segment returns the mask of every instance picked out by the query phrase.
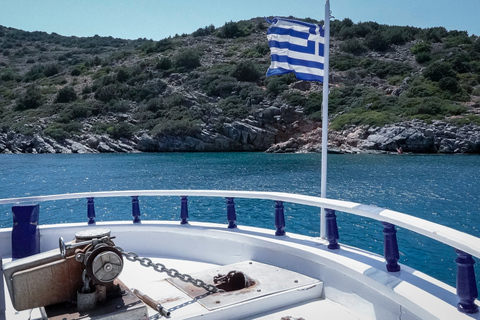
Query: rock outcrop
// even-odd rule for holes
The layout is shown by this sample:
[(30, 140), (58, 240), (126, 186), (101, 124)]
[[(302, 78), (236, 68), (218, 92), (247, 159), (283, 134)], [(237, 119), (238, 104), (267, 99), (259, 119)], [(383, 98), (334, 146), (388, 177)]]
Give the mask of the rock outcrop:
[[(400, 152), (423, 153), (480, 153), (480, 126), (474, 125), (457, 126), (453, 124), (441, 121), (434, 121), (431, 125), (417, 119), (383, 127), (372, 127), (366, 126), (352, 127), (343, 131), (329, 130), (328, 152), (337, 153), (371, 153)], [(295, 138), (271, 146), (266, 152), (284, 153), (289, 152), (321, 152), (321, 127)]]
[(275, 107), (259, 108), (254, 115), (240, 121), (226, 122), (219, 127), (205, 126), (197, 133), (193, 135), (168, 135), (152, 136), (145, 131), (137, 133), (130, 138), (115, 139), (110, 136), (86, 133), (63, 140), (59, 142), (51, 138), (37, 134), (31, 135), (25, 135), (11, 131), (6, 133), (0, 133), (0, 153), (118, 153), (141, 152), (206, 152), (229, 151), (265, 151), (272, 145), (292, 135), (296, 136), (314, 128), (317, 124), (304, 119), (303, 112), (293, 107), (287, 106)]
[[(154, 137), (145, 132), (140, 133), (129, 139), (114, 139), (106, 135), (85, 134), (58, 142), (50, 138), (36, 134), (31, 136), (12, 132), (0, 133), (0, 153), (8, 154), (15, 153), (121, 153), (144, 152), (209, 152), (232, 151), (263, 151), (275, 153), (296, 153), (321, 152), (321, 128), (315, 123), (297, 119), (292, 122), (284, 123), (281, 111), (274, 108), (268, 108), (259, 112), (257, 117), (225, 124), (217, 131), (213, 129), (204, 129), (196, 135), (183, 137), (170, 135)], [(457, 126), (443, 121), (435, 121), (430, 124), (416, 120), (381, 127), (359, 126), (340, 131), (329, 130), (328, 151), (332, 153), (386, 153), (390, 152), (429, 153), (465, 153), (476, 154), (480, 153), (480, 126), (474, 125)]]

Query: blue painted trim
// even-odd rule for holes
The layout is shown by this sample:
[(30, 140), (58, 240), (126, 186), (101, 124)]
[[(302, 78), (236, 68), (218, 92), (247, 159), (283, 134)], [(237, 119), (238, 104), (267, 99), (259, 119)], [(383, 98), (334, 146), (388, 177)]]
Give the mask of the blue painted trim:
[(324, 209), (326, 214), (325, 213), (326, 229), (326, 235), (328, 242), (329, 240), (328, 249), (329, 249), (333, 250), (341, 248), (340, 247), (338, 243), (339, 237), (338, 226), (337, 226), (335, 210), (329, 209)]
[(189, 216), (188, 211), (188, 200), (187, 196), (181, 196), (181, 211), (180, 216), (181, 220), (181, 224), (188, 224), (188, 220)]
[(140, 211), (139, 204), (138, 196), (133, 196), (131, 197), (132, 205), (132, 209), (133, 223), (141, 223), (140, 215), (141, 215)]
[(286, 224), (285, 226), (284, 208), (283, 201), (275, 201), (275, 224), (276, 230), (275, 235), (278, 236), (282, 236), (286, 234), (285, 231)]
[(17, 259), (27, 257), (36, 254), (40, 252), (40, 238), (39, 231), (37, 227), (39, 222), (39, 204), (34, 204), (32, 205), (16, 205), (12, 206), (13, 221), (12, 236), (12, 258)]
[(89, 197), (88, 199), (87, 197), (87, 209), (88, 225), (95, 225), (95, 216), (96, 218), (95, 212), (94, 199), (93, 197)]
[(235, 207), (234, 198), (232, 197), (228, 197), (226, 198), (227, 202), (227, 220), (229, 223), (228, 228), (233, 229), (233, 228), (237, 228), (236, 220), (237, 220)]
[(382, 222), (384, 227), (383, 231), (384, 237), (384, 256), (386, 260), (387, 264), (386, 265), (387, 271), (392, 272), (396, 272), (400, 271), (400, 265), (398, 264), (399, 256), (399, 252), (397, 239), (396, 234), (397, 232), (394, 225), (386, 222)]
[(460, 312), (470, 314), (478, 312), (478, 306), (474, 303), (478, 295), (477, 283), (476, 282), (474, 267), (475, 262), (471, 255), (457, 249), (454, 249), (458, 256), (455, 260), (457, 264), (457, 279), (456, 284), (457, 294), (461, 301), (457, 304), (457, 308)]

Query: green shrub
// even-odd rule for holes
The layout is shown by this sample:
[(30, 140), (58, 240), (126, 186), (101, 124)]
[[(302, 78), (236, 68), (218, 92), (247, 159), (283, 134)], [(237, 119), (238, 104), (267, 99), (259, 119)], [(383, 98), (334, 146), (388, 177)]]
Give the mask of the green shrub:
[(423, 82), (416, 80), (414, 80), (409, 86), (409, 88), (405, 91), (405, 95), (412, 98), (415, 97), (429, 97), (437, 95), (439, 93), (437, 87), (433, 84), (430, 82)]
[(452, 77), (442, 77), (438, 82), (439, 87), (443, 90), (449, 91), (453, 93), (457, 93), (459, 90), (459, 85), (457, 79)]
[(423, 73), (425, 77), (437, 82), (441, 79), (445, 77), (455, 77), (456, 73), (453, 69), (451, 64), (446, 62), (440, 61), (436, 61), (427, 66)]
[(45, 77), (44, 70), (45, 67), (43, 65), (39, 64), (36, 64), (32, 66), (29, 71), (25, 74), (24, 79), (27, 82), (34, 81), (41, 78)]
[(243, 37), (249, 35), (249, 32), (246, 25), (244, 23), (229, 21), (231, 22), (226, 22), (224, 26), (219, 29), (218, 36), (221, 38), (236, 38)]
[(20, 76), (10, 68), (5, 68), (7, 69), (3, 69), (0, 73), (0, 80), (5, 81), (3, 82), (14, 81), (14, 80), (16, 81), (20, 80)]
[[(372, 50), (381, 52), (386, 51), (389, 47), (389, 43), (383, 34), (379, 31), (374, 31), (370, 33), (365, 37), (365, 45)], [(353, 53), (355, 52), (350, 52)]]
[(384, 36), (388, 44), (401, 45), (405, 44), (406, 42), (414, 39), (413, 34), (415, 31), (414, 32), (414, 28), (408, 27), (393, 26), (389, 26), (384, 32)]
[(111, 100), (108, 105), (108, 111), (110, 111), (116, 113), (121, 113), (128, 112), (130, 109), (130, 105), (128, 101), (122, 100), (121, 101), (115, 100)]
[(435, 28), (422, 29), (417, 36), (427, 42), (436, 43), (442, 42), (442, 38), (446, 37), (448, 33), (446, 29), (443, 27), (433, 27)]
[(155, 97), (164, 92), (168, 85), (163, 81), (159, 79), (154, 79), (144, 83), (140, 83), (134, 87), (129, 89), (129, 97), (135, 101), (139, 101), (148, 100)]
[(330, 65), (333, 69), (341, 71), (346, 71), (348, 70), (359, 66), (359, 59), (352, 55), (344, 54), (337, 54), (339, 55), (334, 55), (332, 56), (330, 61)]
[(459, 32), (458, 34), (452, 35), (448, 37), (444, 40), (444, 47), (447, 48), (454, 48), (464, 44), (471, 44), (472, 42), (470, 38), (468, 37), (468, 33), (466, 32)]
[(294, 106), (302, 106), (302, 107), (306, 104), (307, 100), (307, 98), (299, 92), (292, 92), (286, 91), (282, 96), (282, 98), (286, 100), (289, 105)]
[[(304, 111), (308, 114), (313, 114), (317, 112), (320, 112), (322, 107), (323, 97), (322, 93), (316, 92), (314, 92), (309, 95), (307, 100), (305, 104), (304, 105)], [(329, 111), (330, 109), (330, 104), (329, 106)]]
[(367, 60), (363, 60), (362, 63), (366, 68), (368, 72), (374, 73), (376, 75), (381, 78), (386, 78), (391, 76), (400, 75), (408, 75), (413, 69), (406, 63), (395, 62), (391, 62), (379, 60), (373, 60), (369, 59)]
[(134, 126), (124, 122), (120, 122), (120, 123), (113, 124), (108, 127), (106, 131), (106, 133), (110, 135), (112, 138), (117, 139), (124, 138), (129, 139), (133, 136), (134, 130)]
[(155, 44), (154, 49), (149, 52), (147, 50), (147, 53), (156, 52), (164, 52), (168, 50), (174, 49), (174, 44), (173, 40), (169, 37), (170, 38), (166, 38), (159, 41)]
[(119, 82), (125, 82), (130, 79), (131, 75), (127, 69), (128, 68), (122, 67), (121, 67), (117, 70), (116, 79)]
[(238, 81), (234, 78), (230, 76), (224, 75), (208, 75), (200, 79), (199, 82), (200, 85), (207, 95), (212, 96), (216, 96), (225, 98), (233, 94), (231, 93), (239, 91), (239, 85)]
[(207, 26), (206, 27), (197, 29), (196, 31), (192, 33), (192, 36), (195, 37), (206, 36), (211, 34), (215, 31), (215, 27), (212, 23), (211, 25)]
[(242, 119), (248, 117), (249, 109), (247, 108), (246, 101), (237, 96), (229, 96), (219, 102), (218, 106), (222, 111), (224, 116), (233, 119)]
[(118, 99), (121, 95), (122, 93), (119, 86), (115, 84), (108, 84), (110, 85), (103, 86), (99, 88), (95, 91), (94, 97), (98, 100), (107, 103), (114, 99)]
[(68, 86), (59, 90), (59, 91), (57, 94), (55, 102), (60, 103), (66, 103), (74, 101), (77, 99), (77, 95), (73, 87)]
[(480, 53), (480, 37), (476, 37), (478, 38), (473, 42), (472, 47), (472, 48), (475, 52)]
[(397, 75), (388, 78), (388, 83), (391, 85), (399, 86), (402, 82), (404, 79), (404, 77), (399, 75)]
[(42, 104), (42, 97), (39, 89), (35, 86), (29, 86), (26, 91), (25, 95), (19, 99), (15, 108), (15, 110), (20, 111), (22, 111), (30, 109), (35, 109), (41, 106)]
[(236, 78), (237, 80), (242, 81), (249, 81), (253, 82), (258, 80), (260, 77), (260, 73), (257, 69), (255, 65), (249, 60), (243, 60), (238, 63), (235, 67), (232, 73), (232, 76)]
[(342, 114), (336, 117), (331, 123), (330, 128), (336, 130), (340, 130), (347, 126), (354, 125), (384, 126), (386, 124), (392, 123), (398, 121), (398, 117), (393, 114), (385, 112), (371, 111), (357, 110), (359, 111)]
[(156, 65), (156, 68), (159, 69), (164, 70), (168, 70), (172, 68), (173, 64), (170, 58), (166, 57), (162, 57), (158, 62)]
[(359, 55), (367, 51), (367, 49), (358, 39), (354, 38), (352, 39), (348, 39), (343, 42), (340, 46), (340, 50), (344, 52), (350, 53), (355, 55)]
[(411, 52), (415, 55), (416, 55), (419, 53), (430, 53), (431, 51), (431, 44), (427, 42), (422, 41), (416, 44), (411, 48)]
[(62, 141), (63, 140), (71, 137), (72, 135), (80, 132), (83, 124), (76, 122), (65, 123), (55, 123), (49, 124), (45, 130), (44, 129), (44, 134), (58, 141)]
[(70, 74), (73, 76), (80, 76), (82, 72), (80, 68), (79, 67), (75, 67), (71, 72)]
[(422, 64), (428, 62), (432, 59), (431, 54), (428, 52), (420, 52), (415, 55), (415, 60), (420, 64)]
[(461, 52), (457, 52), (454, 54), (450, 54), (448, 57), (447, 61), (451, 64), (453, 69), (458, 73), (466, 73), (474, 71), (472, 70), (472, 65), (471, 67), (470, 61), (480, 59), (480, 57), (475, 57), (475, 55), (472, 55), (466, 52), (465, 52), (459, 51)]
[(173, 62), (175, 68), (177, 72), (183, 72), (190, 71), (200, 66), (201, 65), (200, 60), (200, 54), (197, 50), (191, 49), (187, 49), (189, 50), (185, 50), (181, 51), (175, 55)]
[(450, 101), (444, 100), (438, 97), (428, 97), (424, 98), (410, 98), (401, 100), (399, 106), (403, 114), (410, 117), (410, 118), (414, 118), (420, 115), (427, 115), (431, 118), (438, 117), (439, 115), (446, 116), (459, 115), (467, 111), (467, 108), (463, 106), (454, 104)]
[[(73, 103), (65, 104), (51, 105), (51, 109), (56, 111), (55, 112), (59, 117), (57, 122), (67, 124), (71, 122), (72, 120), (83, 119), (87, 118), (93, 115), (97, 115), (101, 112), (101, 108), (96, 105), (92, 103), (87, 104), (81, 101), (77, 101)], [(52, 112), (53, 111), (48, 111), (47, 114)]]
[(159, 137), (168, 135), (181, 136), (179, 137), (193, 136), (201, 132), (201, 121), (185, 118), (186, 119), (172, 120), (162, 119), (150, 132), (153, 136), (157, 136)]
[(55, 75), (59, 73), (60, 71), (60, 66), (57, 64), (49, 64), (47, 65), (46, 65), (43, 71), (43, 72), (46, 77), (50, 77)]

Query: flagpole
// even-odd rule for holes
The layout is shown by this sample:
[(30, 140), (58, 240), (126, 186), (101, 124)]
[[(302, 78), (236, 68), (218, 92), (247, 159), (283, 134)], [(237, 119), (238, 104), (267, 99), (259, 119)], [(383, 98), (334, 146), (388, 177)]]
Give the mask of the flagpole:
[[(327, 170), (328, 127), (328, 105), (329, 83), (329, 55), (330, 33), (330, 5), (329, 0), (326, 0), (325, 8), (324, 31), (324, 70), (322, 116), (322, 139), (321, 172), (321, 197), (326, 199)], [(325, 208), (321, 208), (320, 223), (320, 237), (324, 239), (326, 238), (326, 229)]]

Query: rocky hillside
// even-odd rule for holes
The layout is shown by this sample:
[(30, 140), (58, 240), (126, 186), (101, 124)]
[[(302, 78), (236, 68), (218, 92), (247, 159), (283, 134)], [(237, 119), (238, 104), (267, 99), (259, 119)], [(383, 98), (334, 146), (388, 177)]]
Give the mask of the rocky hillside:
[[(168, 152), (173, 151), (239, 151), (318, 152), (321, 102), (321, 84), (299, 81), (291, 74), (265, 78), (265, 73), (269, 65), (269, 50), (266, 38), (267, 22), (258, 18), (247, 21), (230, 22), (219, 28), (208, 26), (188, 35), (184, 34), (158, 41), (139, 39), (134, 41), (95, 36), (89, 38), (67, 37), (39, 32), (28, 32), (0, 26), (0, 153)], [(480, 96), (480, 40), (463, 32), (435, 28), (391, 27), (370, 22), (355, 24), (346, 19), (332, 22), (331, 61), (331, 92), (329, 98), (331, 150), (339, 152), (395, 151), (399, 147), (412, 152), (479, 152)]]

